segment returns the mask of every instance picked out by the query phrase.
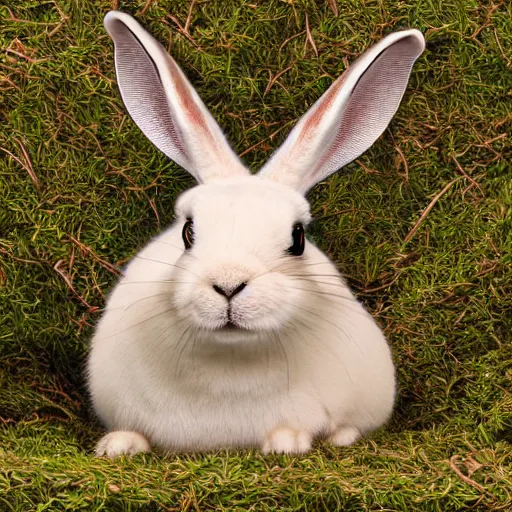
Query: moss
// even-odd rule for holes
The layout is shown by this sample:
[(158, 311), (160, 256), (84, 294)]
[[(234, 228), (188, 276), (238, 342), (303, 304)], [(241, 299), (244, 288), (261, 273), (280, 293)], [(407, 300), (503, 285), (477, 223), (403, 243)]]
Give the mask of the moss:
[[(1, 6), (0, 55), (0, 361), (0, 510), (9, 510), (422, 510), (511, 510), (512, 372), (512, 199), (510, 129), (512, 14), (510, 5), (462, 1), (381, 3), (293, 1), (246, 2), (96, 1), (89, 2), (20, 0), (12, 7)], [(322, 445), (305, 457), (263, 457), (257, 452), (225, 453), (178, 457), (150, 455), (112, 462), (91, 457), (92, 446), (102, 431), (90, 414), (82, 372), (90, 332), (116, 279), (116, 269), (172, 219), (172, 203), (193, 181), (148, 142), (125, 114), (115, 82), (112, 45), (102, 26), (102, 17), (114, 4), (133, 13), (172, 51), (246, 163), (256, 169), (281, 142), (295, 121), (359, 53), (391, 31), (414, 26), (426, 34), (428, 49), (416, 64), (404, 100), (389, 129), (363, 157), (310, 192), (315, 220), (310, 236), (333, 258), (359, 297), (384, 328), (393, 346), (401, 392), (390, 426), (352, 447), (338, 450)], [(425, 210), (437, 194), (458, 177), (430, 210)], [(316, 50), (306, 36), (306, 14)]]

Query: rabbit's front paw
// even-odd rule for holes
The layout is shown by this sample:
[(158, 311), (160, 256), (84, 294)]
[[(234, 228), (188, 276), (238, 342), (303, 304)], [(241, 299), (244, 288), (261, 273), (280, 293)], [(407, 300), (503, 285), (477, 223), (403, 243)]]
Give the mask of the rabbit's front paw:
[(110, 458), (114, 458), (121, 455), (129, 455), (131, 456), (141, 452), (150, 452), (150, 447), (149, 443), (145, 437), (137, 432), (129, 431), (115, 431), (107, 434), (101, 438), (96, 447), (95, 454), (99, 457), (105, 455)]
[(331, 433), (327, 439), (330, 443), (336, 446), (349, 446), (355, 443), (361, 437), (361, 433), (357, 428), (353, 427), (341, 427)]
[(308, 452), (311, 448), (311, 436), (307, 432), (299, 431), (286, 427), (280, 427), (273, 430), (266, 438), (262, 447), (263, 454), (274, 453), (296, 454)]

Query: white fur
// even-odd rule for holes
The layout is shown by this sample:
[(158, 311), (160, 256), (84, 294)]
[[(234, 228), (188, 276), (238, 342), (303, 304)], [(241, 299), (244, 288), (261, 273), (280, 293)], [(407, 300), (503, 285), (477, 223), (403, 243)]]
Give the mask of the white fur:
[[(309, 450), (314, 439), (322, 435), (335, 445), (346, 446), (385, 423), (392, 411), (395, 392), (395, 373), (388, 344), (375, 321), (356, 300), (330, 260), (308, 241), (302, 256), (289, 255), (294, 224), (310, 222), (309, 205), (300, 192), (324, 176), (317, 166), (309, 177), (300, 162), (291, 158), (280, 176), (279, 164), (287, 156), (284, 150), (262, 174), (253, 176), (239, 167), (219, 129), (175, 63), (151, 37), (129, 15), (114, 12), (107, 15), (106, 25), (116, 44), (116, 64), (125, 102), (141, 97), (128, 79), (136, 57), (143, 69), (136, 76), (144, 90), (155, 90), (148, 118), (139, 104), (130, 103), (135, 119), (156, 142), (187, 167), (201, 183), (178, 198), (175, 223), (145, 247), (130, 263), (125, 274), (113, 291), (93, 337), (88, 366), (88, 383), (96, 412), (110, 431), (97, 446), (97, 453), (111, 456), (148, 450), (148, 442), (165, 450), (192, 451), (259, 446), (266, 452), (301, 453)], [(346, 94), (340, 81), (292, 140), (323, 140), (317, 132), (331, 130), (333, 116), (329, 109), (334, 94)], [(194, 243), (186, 250), (181, 232), (187, 219), (193, 219)], [(218, 289), (230, 292), (245, 282), (245, 288), (228, 300)], [(407, 37), (415, 44), (416, 33), (393, 37), (388, 46)], [(197, 140), (209, 146), (206, 154), (199, 158)], [(313, 160), (320, 158), (322, 147), (309, 147)], [(164, 98), (172, 89), (174, 95), (167, 106)], [(358, 67), (372, 67), (371, 57)], [(237, 329), (224, 328), (229, 319)], [(169, 107), (170, 116), (157, 117)], [(293, 179), (293, 166), (298, 164), (297, 177)], [(296, 143), (290, 145), (290, 156), (296, 149)]]
[(311, 448), (312, 439), (310, 434), (304, 431), (298, 431), (285, 427), (278, 427), (269, 434), (263, 443), (262, 450), (264, 454), (273, 453), (283, 453), (287, 454), (302, 453), (308, 452)]
[(115, 431), (106, 435), (101, 439), (96, 448), (95, 453), (97, 457), (106, 456), (109, 458), (114, 458), (121, 455), (127, 455), (131, 456), (136, 454), (150, 451), (150, 446), (147, 440), (140, 434), (136, 432), (119, 431)]
[[(330, 260), (309, 242), (302, 257), (284, 255), (291, 242), (290, 229), (296, 219), (308, 219), (306, 200), (292, 189), (254, 176), (205, 184), (186, 192), (179, 200), (178, 209), (194, 219), (197, 241), (189, 252), (184, 251), (181, 233), (184, 219), (180, 214), (174, 225), (136, 255), (110, 298), (94, 337), (89, 362), (89, 383), (95, 409), (110, 430), (130, 430), (142, 433), (156, 446), (177, 451), (197, 451), (229, 447), (270, 446), (266, 438), (276, 429), (283, 426), (313, 436), (329, 434), (341, 427), (352, 427), (364, 434), (382, 425), (391, 413), (395, 391), (394, 371), (389, 348), (378, 326), (352, 295)], [(221, 333), (212, 329), (224, 323), (227, 300), (212, 289), (212, 281), (234, 286), (244, 279), (249, 285), (233, 299), (233, 310), (250, 331)]]

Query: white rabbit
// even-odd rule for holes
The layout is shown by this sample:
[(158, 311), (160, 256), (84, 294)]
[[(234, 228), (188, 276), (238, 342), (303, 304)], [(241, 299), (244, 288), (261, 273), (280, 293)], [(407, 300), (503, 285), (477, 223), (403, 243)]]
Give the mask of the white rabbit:
[(88, 381), (94, 408), (110, 432), (97, 444), (96, 455), (114, 456), (149, 451), (150, 445), (172, 451), (202, 451), (223, 448), (261, 447), (264, 452), (302, 453), (310, 450), (313, 440), (321, 436), (337, 446), (349, 445), (386, 422), (392, 411), (395, 394), (395, 374), (390, 350), (381, 330), (352, 294), (332, 262), (303, 236), (311, 216), (305, 194), (311, 187), (360, 155), (381, 135), (399, 106), (415, 59), (424, 51), (424, 38), (418, 30), (407, 30), (389, 35), (360, 58), (340, 77), (300, 120), (282, 146), (256, 176), (250, 174), (230, 148), (222, 132), (178, 66), (157, 41), (129, 15), (114, 10), (106, 15), (105, 26), (114, 41), (117, 77), (123, 100), (133, 120), (156, 146), (195, 177), (200, 184), (182, 194), (176, 204), (176, 222), (138, 253), (113, 291), (95, 333), (88, 363)]

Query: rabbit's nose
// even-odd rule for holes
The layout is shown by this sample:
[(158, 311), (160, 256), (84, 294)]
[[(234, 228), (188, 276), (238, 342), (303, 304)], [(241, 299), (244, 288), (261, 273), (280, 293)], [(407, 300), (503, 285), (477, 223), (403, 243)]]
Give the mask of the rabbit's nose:
[(243, 282), (241, 283), (235, 287), (221, 287), (216, 284), (212, 285), (213, 289), (219, 294), (224, 296), (229, 300), (244, 289), (248, 283), (244, 282)]

